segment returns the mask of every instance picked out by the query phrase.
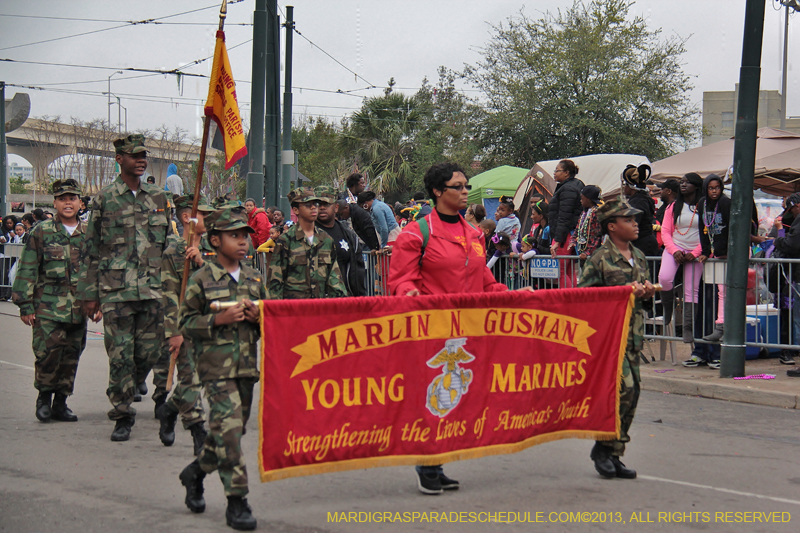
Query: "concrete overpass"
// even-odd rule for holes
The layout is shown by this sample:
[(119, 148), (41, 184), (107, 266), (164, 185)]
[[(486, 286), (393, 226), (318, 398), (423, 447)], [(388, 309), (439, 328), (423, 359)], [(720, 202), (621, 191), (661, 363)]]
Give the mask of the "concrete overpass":
[[(46, 183), (49, 166), (59, 158), (65, 156), (83, 156), (94, 161), (103, 160), (106, 164), (92, 166), (91, 171), (88, 164), (86, 171), (96, 175), (100, 174), (100, 179), (84, 184), (92, 188), (98, 188), (114, 178), (113, 165), (114, 153), (113, 140), (122, 136), (115, 131), (100, 127), (68, 124), (40, 119), (29, 118), (17, 129), (7, 134), (8, 153), (20, 156), (30, 162), (34, 169), (34, 177), (37, 183)], [(150, 136), (145, 143), (148, 149), (148, 173), (156, 176), (156, 183), (163, 186), (169, 164), (198, 160), (200, 150), (199, 143), (178, 142)], [(207, 148), (207, 160), (216, 156), (219, 151), (212, 148)]]

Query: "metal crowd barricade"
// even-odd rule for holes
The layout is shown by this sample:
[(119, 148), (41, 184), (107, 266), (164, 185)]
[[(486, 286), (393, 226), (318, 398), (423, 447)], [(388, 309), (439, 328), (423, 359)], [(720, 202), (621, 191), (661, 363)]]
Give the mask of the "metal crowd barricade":
[(0, 245), (0, 249), (2, 249), (2, 253), (0, 257), (0, 291), (9, 298), (13, 281), (10, 276), (11, 271), (21, 256), (25, 244), (21, 243), (8, 243)]
[[(747, 318), (746, 346), (748, 359), (778, 354), (782, 350), (800, 350), (793, 326), (795, 319), (800, 323), (800, 282), (793, 282), (796, 271), (800, 280), (800, 259), (751, 258), (746, 312)], [(558, 289), (568, 272), (568, 285), (577, 286), (582, 266), (579, 256), (561, 256), (557, 258), (539, 255), (527, 260), (504, 256), (499, 258), (491, 269), (497, 281), (506, 285), (512, 290), (530, 286), (536, 289)], [(693, 287), (695, 279), (692, 274), (688, 280), (682, 279), (680, 267), (674, 283), (674, 303), (672, 320), (666, 318), (660, 294), (645, 303), (645, 340), (660, 342), (660, 359), (665, 360), (666, 350), (670, 351), (672, 364), (677, 364), (673, 342), (681, 342), (685, 314), (689, 311), (684, 296), (684, 287), (687, 282)], [(710, 344), (701, 337), (712, 333), (722, 303), (724, 313), (724, 298), (719, 297), (720, 288), (724, 291), (724, 279), (727, 264), (725, 260), (709, 259), (699, 272), (697, 299), (701, 303), (695, 308), (693, 330), (694, 344)], [(369, 296), (388, 296), (388, 276), (391, 252), (366, 252), (364, 256), (366, 268), (366, 288)], [(661, 256), (647, 257), (651, 282), (658, 283)], [(259, 265), (266, 280), (267, 274), (266, 261), (260, 256)]]

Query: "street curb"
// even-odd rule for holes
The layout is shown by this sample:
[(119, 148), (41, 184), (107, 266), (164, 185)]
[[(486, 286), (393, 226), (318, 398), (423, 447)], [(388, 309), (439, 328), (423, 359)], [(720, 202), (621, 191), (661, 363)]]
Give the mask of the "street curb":
[(770, 406), (794, 409), (800, 408), (800, 397), (794, 394), (772, 391), (768, 391), (746, 388), (736, 385), (727, 385), (712, 383), (648, 375), (641, 383), (643, 390), (666, 392), (676, 394), (698, 396), (715, 399)]

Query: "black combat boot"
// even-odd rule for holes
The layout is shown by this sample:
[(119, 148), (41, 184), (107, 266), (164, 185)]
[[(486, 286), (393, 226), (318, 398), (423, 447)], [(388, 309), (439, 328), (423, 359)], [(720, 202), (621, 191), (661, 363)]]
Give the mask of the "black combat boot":
[(201, 421), (196, 423), (189, 427), (191, 434), (193, 439), (194, 451), (195, 456), (199, 456), (202, 451), (204, 446), (204, 442), (207, 436), (207, 433), (204, 427), (204, 423)]
[(185, 505), (194, 513), (203, 513), (206, 506), (203, 494), (204, 492), (203, 481), (206, 474), (201, 468), (197, 460), (195, 460), (183, 469), (179, 477), (182, 484), (186, 489)]
[(135, 422), (134, 418), (127, 417), (116, 420), (115, 427), (111, 435), (111, 440), (116, 442), (129, 440), (131, 432), (131, 429)]
[(158, 414), (158, 410), (161, 406), (165, 404), (167, 400), (167, 394), (165, 394), (161, 396), (156, 400), (154, 400), (154, 417), (155, 419), (159, 419)]
[(610, 449), (596, 442), (590, 454), (590, 457), (594, 462), (597, 471), (603, 478), (614, 478), (617, 474), (615, 466), (610, 457)]
[(66, 394), (56, 393), (54, 399), (52, 406), (52, 413), (51, 417), (53, 420), (69, 422), (74, 422), (78, 421), (78, 417), (73, 413), (66, 403), (67, 398)]
[(620, 460), (618, 456), (611, 456), (610, 459), (615, 469), (616, 477), (627, 479), (635, 479), (637, 475), (636, 471), (625, 466)]
[(257, 525), (257, 521), (252, 515), (251, 509), (247, 502), (246, 498), (239, 496), (228, 496), (228, 505), (226, 511), (226, 524), (236, 530), (254, 530)]
[(36, 403), (36, 410), (35, 412), (36, 418), (42, 422), (46, 422), (50, 421), (52, 414), (51, 406), (52, 392), (41, 392), (40, 390)]
[(171, 446), (175, 440), (175, 426), (178, 415), (169, 405), (165, 404), (156, 409), (156, 418), (160, 421), (159, 436), (162, 443), (166, 446)]

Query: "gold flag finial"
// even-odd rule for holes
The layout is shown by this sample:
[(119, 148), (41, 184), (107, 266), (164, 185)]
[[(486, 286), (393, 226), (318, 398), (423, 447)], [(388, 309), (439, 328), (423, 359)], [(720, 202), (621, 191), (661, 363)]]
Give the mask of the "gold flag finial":
[(227, 13), (227, 0), (223, 0), (221, 8), (219, 17), (220, 19), (219, 27), (219, 31), (223, 31), (224, 23)]

